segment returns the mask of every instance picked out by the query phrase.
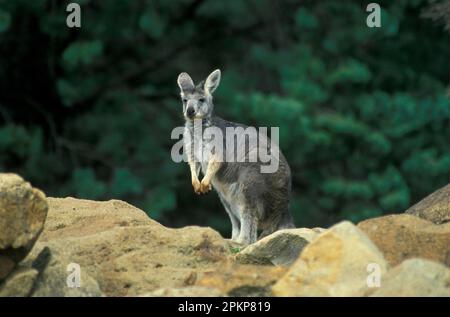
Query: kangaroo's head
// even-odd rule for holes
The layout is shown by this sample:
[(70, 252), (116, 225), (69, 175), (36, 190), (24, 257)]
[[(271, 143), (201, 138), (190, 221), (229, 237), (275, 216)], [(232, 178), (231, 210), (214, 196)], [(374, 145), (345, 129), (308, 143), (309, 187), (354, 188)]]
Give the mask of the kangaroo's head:
[(186, 73), (181, 73), (178, 77), (177, 81), (181, 91), (180, 93), (183, 105), (183, 113), (186, 119), (190, 120), (208, 118), (212, 115), (214, 106), (213, 105), (213, 99), (212, 94), (220, 84), (221, 73), (219, 69), (217, 69), (210, 74), (205, 81), (200, 82), (198, 85), (194, 85), (192, 78)]

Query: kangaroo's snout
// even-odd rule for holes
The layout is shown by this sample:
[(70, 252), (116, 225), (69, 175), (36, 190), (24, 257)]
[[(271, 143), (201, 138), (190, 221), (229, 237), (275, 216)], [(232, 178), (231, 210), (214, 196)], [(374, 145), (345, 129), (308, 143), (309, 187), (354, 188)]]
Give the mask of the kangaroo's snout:
[(194, 107), (188, 107), (186, 110), (186, 114), (189, 118), (193, 118), (195, 115), (195, 111)]

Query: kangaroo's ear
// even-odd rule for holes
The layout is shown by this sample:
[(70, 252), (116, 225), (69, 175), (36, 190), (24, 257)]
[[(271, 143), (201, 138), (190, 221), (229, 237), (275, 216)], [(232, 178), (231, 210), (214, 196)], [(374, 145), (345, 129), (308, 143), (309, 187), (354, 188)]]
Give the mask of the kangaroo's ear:
[(184, 73), (180, 73), (177, 80), (178, 86), (180, 87), (181, 91), (187, 91), (192, 90), (195, 88), (194, 83), (192, 79), (187, 73), (183, 72)]
[(205, 91), (211, 94), (216, 90), (219, 85), (221, 77), (221, 72), (219, 69), (215, 69), (207, 78), (204, 87), (205, 87)]

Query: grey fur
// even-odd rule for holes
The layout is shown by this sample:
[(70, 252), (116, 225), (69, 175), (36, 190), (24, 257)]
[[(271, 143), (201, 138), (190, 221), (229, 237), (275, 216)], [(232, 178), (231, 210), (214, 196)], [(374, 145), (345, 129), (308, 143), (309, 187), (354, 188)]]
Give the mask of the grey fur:
[[(213, 188), (217, 191), (220, 199), (231, 220), (232, 226), (232, 240), (245, 244), (255, 243), (257, 239), (257, 232), (261, 230), (260, 238), (272, 233), (276, 230), (295, 227), (289, 209), (289, 204), (291, 192), (291, 174), (289, 166), (281, 151), (279, 151), (278, 171), (271, 173), (261, 173), (260, 168), (262, 161), (249, 162), (248, 157), (257, 151), (259, 147), (269, 145), (271, 140), (257, 134), (258, 140), (257, 147), (249, 148), (245, 154), (246, 162), (220, 162), (213, 166), (211, 158), (215, 153), (210, 153), (201, 163), (197, 163), (199, 150), (196, 146), (199, 136), (194, 135), (194, 127), (193, 118), (188, 115), (188, 107), (195, 114), (195, 118), (200, 119), (204, 128), (213, 126), (220, 128), (225, 137), (227, 127), (247, 127), (244, 125), (224, 120), (214, 115), (214, 107), (212, 93), (218, 86), (220, 82), (220, 70), (216, 70), (210, 74), (206, 80), (195, 87), (190, 76), (186, 73), (181, 73), (178, 79), (183, 105), (183, 112), (186, 118), (185, 129), (185, 148), (191, 168), (192, 182), (196, 193), (204, 193), (208, 192), (208, 177)], [(204, 176), (201, 184), (198, 179), (200, 169)], [(203, 147), (209, 147), (208, 140), (203, 139)], [(226, 142), (224, 142), (224, 155), (227, 151)], [(235, 148), (246, 144), (234, 144)], [(186, 140), (194, 140), (194, 145)]]

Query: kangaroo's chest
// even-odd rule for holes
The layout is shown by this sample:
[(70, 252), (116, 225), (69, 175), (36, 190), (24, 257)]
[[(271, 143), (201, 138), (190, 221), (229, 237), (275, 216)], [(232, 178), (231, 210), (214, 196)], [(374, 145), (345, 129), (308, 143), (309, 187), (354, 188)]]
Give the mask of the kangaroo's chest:
[(212, 182), (213, 187), (218, 193), (227, 211), (231, 213), (236, 217), (240, 218), (240, 212), (245, 205), (242, 198), (242, 195), (240, 195), (239, 185), (237, 182), (231, 183), (224, 182), (216, 177), (213, 177)]
[(210, 160), (212, 156), (213, 149), (212, 142), (209, 140), (201, 138), (203, 137), (194, 136), (193, 141), (193, 150), (195, 161), (200, 163), (202, 168), (202, 172), (206, 172), (207, 167)]

